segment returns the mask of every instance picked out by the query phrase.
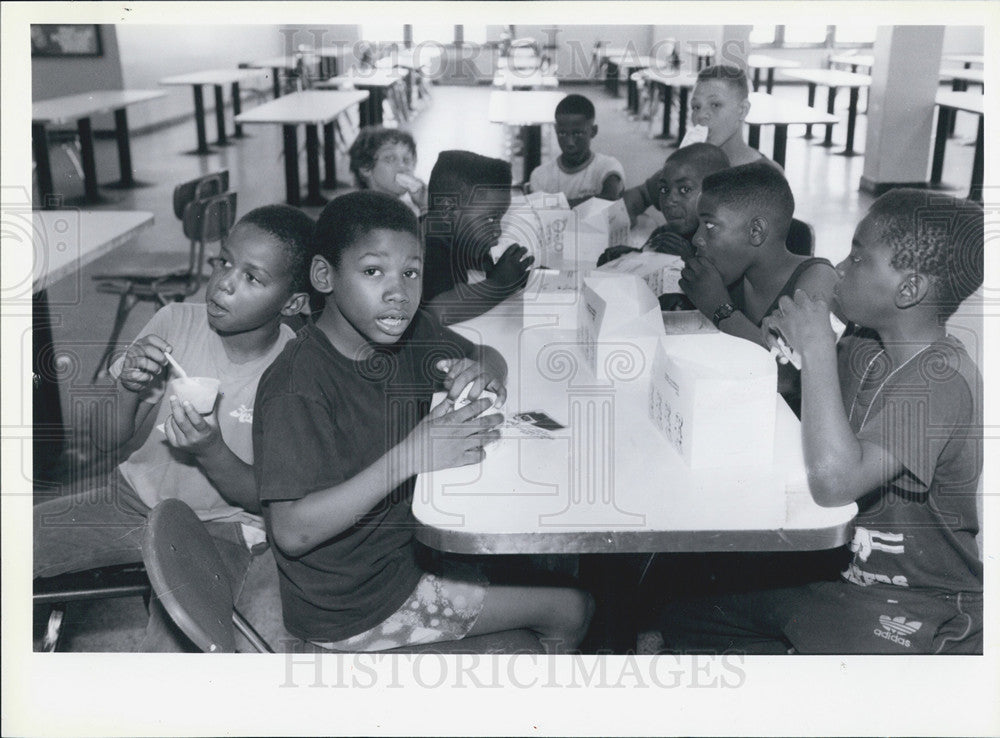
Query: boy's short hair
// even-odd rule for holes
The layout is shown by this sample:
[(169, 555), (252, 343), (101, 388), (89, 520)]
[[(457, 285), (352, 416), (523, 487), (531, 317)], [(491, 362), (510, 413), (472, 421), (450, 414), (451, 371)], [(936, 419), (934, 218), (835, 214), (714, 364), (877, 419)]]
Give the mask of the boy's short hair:
[(707, 143), (696, 143), (678, 149), (667, 158), (664, 165), (671, 163), (678, 165), (688, 165), (692, 167), (703, 177), (730, 167), (730, 163), (728, 158), (721, 148)]
[(420, 240), (420, 231), (417, 219), (412, 210), (398, 198), (379, 192), (365, 190), (342, 195), (329, 202), (321, 212), (313, 232), (312, 249), (313, 254), (324, 257), (334, 268), (339, 268), (343, 252), (372, 231), (381, 229), (408, 233)]
[(698, 73), (697, 82), (720, 80), (739, 94), (741, 101), (749, 98), (749, 86), (746, 73), (740, 68), (732, 65), (720, 64), (707, 67)]
[(585, 96), (578, 94), (570, 94), (563, 98), (556, 106), (554, 116), (567, 115), (578, 115), (583, 116), (588, 120), (595, 120), (596, 116), (596, 111), (592, 102)]
[(771, 165), (759, 161), (718, 171), (705, 177), (702, 182), (702, 195), (711, 195), (720, 203), (752, 214), (765, 213), (769, 215), (778, 229), (788, 230), (794, 210), (794, 196), (783, 174)]
[(311, 217), (297, 208), (283, 204), (276, 204), (259, 207), (250, 211), (243, 216), (238, 223), (251, 225), (269, 234), (282, 244), (287, 268), (291, 279), (291, 292), (307, 292), (310, 285), (309, 272), (311, 260), (311, 244), (315, 222)]
[(966, 298), (976, 291), (983, 282), (984, 266), (984, 210), (976, 203), (955, 197), (909, 188), (893, 189), (878, 198), (869, 209), (868, 216), (873, 219), (878, 239), (892, 249), (890, 265), (897, 269), (914, 271), (934, 278), (940, 315), (950, 316)]
[(440, 153), (430, 175), (428, 183), (428, 200), (431, 211), (443, 210), (445, 204), (453, 200), (459, 207), (469, 204), (475, 187), (495, 188), (510, 188), (512, 183), (512, 172), (510, 164), (506, 161), (480, 155), (473, 152), (461, 150), (448, 150)]
[(415, 158), (417, 154), (415, 141), (411, 135), (404, 131), (382, 127), (367, 127), (362, 129), (352, 144), (349, 151), (350, 161), (349, 167), (355, 178), (357, 185), (363, 189), (368, 187), (361, 175), (361, 169), (370, 169), (375, 166), (377, 152), (386, 144), (403, 144), (408, 148)]

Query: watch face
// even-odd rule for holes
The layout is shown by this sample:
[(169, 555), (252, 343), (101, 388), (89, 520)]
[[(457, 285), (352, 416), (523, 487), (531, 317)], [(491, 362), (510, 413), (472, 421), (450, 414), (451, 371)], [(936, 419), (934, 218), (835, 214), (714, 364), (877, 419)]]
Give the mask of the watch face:
[(713, 322), (717, 328), (721, 322), (721, 321), (729, 317), (736, 310), (735, 306), (730, 303), (724, 303), (717, 308), (712, 317)]

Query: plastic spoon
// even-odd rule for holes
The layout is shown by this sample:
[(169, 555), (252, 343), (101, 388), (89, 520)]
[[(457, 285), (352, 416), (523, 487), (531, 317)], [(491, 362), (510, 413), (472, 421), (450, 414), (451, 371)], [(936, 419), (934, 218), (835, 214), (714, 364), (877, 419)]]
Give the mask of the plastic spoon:
[(168, 361), (180, 377), (184, 378), (189, 377), (185, 371), (181, 366), (172, 356), (169, 352), (165, 352), (165, 355)]

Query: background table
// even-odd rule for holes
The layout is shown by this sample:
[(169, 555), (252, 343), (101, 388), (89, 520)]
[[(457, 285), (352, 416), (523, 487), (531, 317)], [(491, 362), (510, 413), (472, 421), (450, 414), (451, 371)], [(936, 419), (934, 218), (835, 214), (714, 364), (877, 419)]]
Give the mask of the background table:
[[(871, 76), (836, 70), (812, 69), (787, 69), (782, 71), (785, 76), (808, 82), (808, 103), (811, 107), (815, 101), (815, 90), (817, 85), (823, 85), (828, 87), (827, 113), (834, 114), (836, 92), (838, 87), (848, 87), (850, 91), (850, 99), (848, 113), (848, 125), (845, 149), (838, 154), (845, 156), (854, 156), (857, 152), (853, 148), (854, 135), (858, 104), (859, 89), (871, 86)], [(822, 146), (832, 147), (832, 124), (828, 124)], [(811, 138), (811, 126), (807, 126), (806, 138)]]
[(284, 55), (269, 57), (253, 61), (246, 65), (250, 68), (256, 68), (271, 69), (273, 76), (272, 80), (274, 97), (277, 98), (281, 96), (281, 72), (297, 69), (300, 61), (306, 65), (319, 67), (321, 57), (311, 50), (292, 55)]
[[(366, 91), (326, 91), (314, 90), (293, 93), (259, 106), (237, 117), (235, 122), (245, 124), (277, 124), (283, 126), (286, 187), (286, 197), (288, 204), (295, 206), (302, 204), (320, 206), (327, 202), (320, 192), (318, 125), (324, 127), (325, 186), (332, 188), (337, 186), (333, 121), (347, 109), (366, 100), (370, 94)], [(297, 127), (300, 123), (306, 125), (307, 169), (307, 198), (301, 201), (298, 161), (298, 148)]]
[(153, 214), (149, 212), (112, 211), (47, 210), (32, 212), (34, 261), (32, 275), (33, 308), (32, 313), (33, 427), (34, 475), (36, 480), (49, 480), (46, 472), (54, 470), (64, 446), (66, 434), (60, 403), (57, 379), (59, 373), (52, 334), (53, 321), (47, 294), (48, 287), (129, 241), (153, 223)]
[(489, 118), (491, 122), (520, 127), (524, 144), (524, 169), (523, 178), (526, 183), (529, 179), (531, 173), (541, 162), (541, 125), (554, 122), (554, 111), (559, 102), (565, 97), (565, 93), (550, 91), (493, 91), (490, 96), (489, 105)]
[(852, 73), (857, 71), (858, 67), (863, 67), (870, 71), (874, 65), (874, 55), (864, 54), (836, 54), (830, 56), (829, 61), (830, 65), (849, 66)]
[[(215, 92), (215, 112), (217, 127), (217, 140), (214, 145), (221, 146), (230, 145), (227, 139), (223, 87), (227, 85), (231, 87), (234, 118), (241, 114), (241, 102), (240, 83), (252, 79), (258, 79), (267, 73), (253, 69), (212, 69), (160, 79), (159, 84), (166, 86), (192, 86), (194, 99), (196, 132), (198, 147), (192, 153), (200, 155), (211, 153), (206, 138), (204, 105), (202, 89), (205, 85), (213, 85)], [(243, 137), (242, 128), (236, 124), (234, 137)]]
[(760, 126), (771, 125), (775, 127), (772, 159), (784, 168), (787, 140), (787, 127), (793, 124), (824, 124), (832, 126), (840, 121), (836, 116), (824, 113), (812, 107), (779, 98), (760, 92), (751, 92), (749, 96), (750, 108), (745, 121), (749, 126), (748, 145), (759, 149)]
[(642, 71), (649, 81), (661, 87), (663, 94), (663, 118), (661, 134), (657, 137), (665, 139), (671, 138), (670, 129), (673, 92), (674, 87), (678, 88), (679, 107), (677, 140), (682, 141), (686, 132), (689, 93), (695, 86), (697, 82), (697, 73), (689, 71), (675, 70), (666, 70), (652, 67)]
[(715, 54), (715, 47), (712, 43), (696, 42), (688, 42), (688, 47), (692, 55), (693, 66), (696, 71), (700, 71), (704, 68), (712, 64)]
[(340, 69), (348, 68), (347, 59), (349, 57), (353, 58), (352, 44), (346, 43), (335, 43), (332, 45), (327, 45), (314, 49), (314, 52), (319, 58), (320, 75), (323, 79), (338, 75)]
[(509, 367), (507, 414), (541, 409), (568, 427), (551, 440), (504, 440), (488, 449), (483, 464), (419, 475), (412, 508), (420, 527), (415, 535), (422, 543), (441, 550), (464, 554), (674, 552), (814, 550), (841, 546), (851, 538), (856, 505), (824, 509), (813, 502), (807, 485), (798, 420), (776, 393), (778, 412), (774, 467), (690, 470), (648, 418), (648, 381), (625, 379), (613, 384), (595, 380), (583, 363), (574, 332), (546, 327), (542, 316), (535, 327), (523, 328), (521, 297), (516, 297), (476, 319), (455, 328), (473, 341), (494, 345), (507, 359)]
[(750, 54), (747, 59), (748, 67), (753, 70), (753, 76), (752, 87), (753, 91), (758, 91), (760, 84), (760, 73), (761, 69), (767, 69), (766, 86), (766, 91), (769, 95), (772, 91), (774, 79), (774, 70), (779, 69), (796, 68), (801, 67), (801, 63), (797, 61), (772, 57), (761, 54)]
[(116, 188), (132, 188), (142, 184), (133, 178), (126, 107), (164, 97), (167, 93), (156, 90), (101, 90), (60, 97), (34, 102), (32, 106), (32, 141), (40, 194), (44, 208), (54, 207), (53, 200), (55, 194), (48, 148), (47, 125), (76, 121), (80, 141), (85, 193), (87, 203), (98, 203), (103, 201), (98, 188), (91, 116), (102, 113), (114, 112), (120, 175), (120, 180), (105, 186)]
[(609, 73), (614, 68), (615, 77), (614, 94), (617, 95), (617, 82), (619, 71), (623, 67), (626, 71), (627, 104), (626, 109), (631, 113), (636, 113), (638, 109), (638, 88), (632, 77), (635, 72), (651, 67), (651, 60), (649, 56), (637, 55), (633, 53), (621, 53), (619, 54), (612, 54), (607, 57)]
[(974, 92), (939, 91), (935, 98), (935, 103), (938, 107), (938, 119), (934, 144), (931, 175), (931, 185), (940, 185), (943, 168), (946, 142), (949, 136), (949, 128), (955, 112), (960, 111), (973, 113), (979, 116), (972, 173), (968, 198), (982, 203), (982, 195), (984, 171), (984, 95)]
[(494, 76), (493, 83), (494, 87), (510, 90), (518, 89), (533, 90), (553, 89), (559, 86), (558, 78), (554, 75), (547, 75), (538, 70), (527, 72), (505, 68), (498, 69)]
[(352, 70), (348, 73), (319, 82), (313, 86), (317, 89), (342, 89), (351, 87), (369, 92), (368, 100), (360, 107), (360, 123), (362, 127), (383, 125), (383, 103), (388, 90), (394, 86), (404, 82), (404, 75), (392, 69), (375, 69), (363, 71)]
[(966, 68), (968, 68), (973, 64), (984, 65), (984, 54), (949, 54), (943, 56), (942, 59), (946, 61), (954, 61), (963, 63)]
[(981, 69), (961, 68), (942, 68), (938, 75), (943, 79), (951, 79), (953, 83), (952, 91), (966, 91), (969, 81), (984, 86), (985, 70)]

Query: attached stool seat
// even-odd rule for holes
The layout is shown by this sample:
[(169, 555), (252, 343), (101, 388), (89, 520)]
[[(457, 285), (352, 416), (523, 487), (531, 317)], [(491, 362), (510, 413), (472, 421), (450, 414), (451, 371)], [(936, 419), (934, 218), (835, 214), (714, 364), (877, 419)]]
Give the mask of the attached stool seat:
[[(236, 630), (240, 632), (258, 652), (274, 653), (273, 649), (236, 609), (223, 562), (207, 530), (188, 505), (177, 499), (166, 499), (151, 512), (143, 544), (143, 557), (154, 592), (177, 625), (203, 652), (231, 653), (236, 651)], [(393, 650), (384, 653), (543, 653), (539, 641), (528, 631), (516, 630), (455, 641)], [(315, 646), (293, 638), (285, 650), (289, 652), (324, 652)]]

